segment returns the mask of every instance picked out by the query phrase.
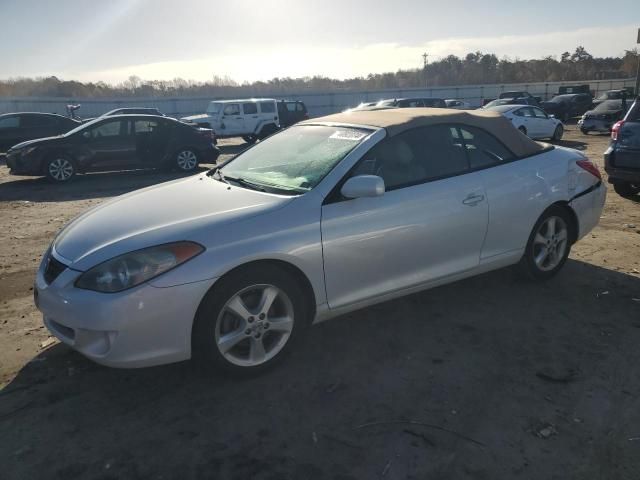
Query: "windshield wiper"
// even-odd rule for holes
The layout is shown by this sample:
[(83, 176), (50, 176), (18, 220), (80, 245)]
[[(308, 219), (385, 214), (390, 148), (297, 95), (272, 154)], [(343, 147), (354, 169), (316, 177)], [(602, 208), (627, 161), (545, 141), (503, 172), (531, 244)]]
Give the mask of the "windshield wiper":
[(227, 183), (233, 182), (243, 187), (263, 192), (267, 192), (267, 189), (260, 185), (246, 180), (240, 177), (229, 177), (225, 176), (219, 171), (222, 179)]

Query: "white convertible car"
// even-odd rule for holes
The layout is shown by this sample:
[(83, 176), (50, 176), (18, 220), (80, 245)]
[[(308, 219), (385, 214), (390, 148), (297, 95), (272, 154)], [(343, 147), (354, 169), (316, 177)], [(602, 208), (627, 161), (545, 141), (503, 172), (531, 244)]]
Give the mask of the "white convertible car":
[(556, 141), (561, 140), (564, 132), (564, 127), (561, 121), (552, 116), (547, 115), (543, 110), (537, 107), (529, 105), (498, 105), (489, 108), (485, 108), (485, 110), (498, 112), (510, 120), (515, 127), (523, 133), (533, 139), (550, 139)]
[(579, 151), (533, 142), (496, 112), (420, 108), (352, 112), (306, 121), (270, 137), (209, 172), (136, 191), (107, 202), (83, 214), (64, 227), (45, 254), (36, 276), (35, 300), (48, 329), (63, 342), (100, 364), (121, 367), (142, 367), (194, 358), (200, 363), (241, 374), (258, 372), (273, 364), (292, 348), (308, 325), (379, 302), (514, 264), (530, 277), (543, 280), (559, 272), (573, 244), (597, 225), (607, 192), (596, 166)]

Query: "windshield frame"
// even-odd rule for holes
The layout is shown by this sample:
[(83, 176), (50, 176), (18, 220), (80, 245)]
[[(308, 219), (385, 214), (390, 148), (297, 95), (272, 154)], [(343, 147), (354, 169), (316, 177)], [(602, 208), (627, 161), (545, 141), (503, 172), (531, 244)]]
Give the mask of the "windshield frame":
[[(250, 184), (261, 187), (265, 193), (293, 196), (300, 196), (313, 191), (347, 158), (374, 134), (377, 130), (373, 127), (365, 125), (351, 124), (311, 123), (293, 125), (276, 133), (264, 141), (255, 144), (218, 166), (208, 172), (209, 176), (219, 176), (215, 173), (222, 173), (221, 181), (238, 186), (242, 188), (250, 188)], [(308, 188), (300, 187), (291, 187), (287, 185), (279, 185), (268, 182), (259, 182), (254, 178), (236, 177), (235, 172), (225, 171), (228, 167), (248, 153), (259, 147), (270, 140), (295, 129), (308, 128), (310, 127), (322, 127), (343, 130), (350, 130), (362, 132), (363, 136), (358, 140), (353, 142), (353, 146), (347, 150), (328, 168), (316, 179), (313, 185)]]

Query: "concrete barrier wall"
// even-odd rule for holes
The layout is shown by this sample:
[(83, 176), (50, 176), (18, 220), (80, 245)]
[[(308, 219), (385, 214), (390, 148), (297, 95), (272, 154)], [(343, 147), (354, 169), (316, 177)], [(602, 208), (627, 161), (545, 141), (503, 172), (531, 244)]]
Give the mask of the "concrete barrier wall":
[[(311, 116), (319, 116), (338, 112), (363, 102), (368, 102), (388, 98), (415, 97), (436, 97), (445, 99), (454, 98), (466, 100), (474, 106), (482, 105), (482, 100), (496, 98), (501, 92), (513, 90), (525, 90), (536, 96), (540, 96), (545, 100), (553, 96), (561, 85), (572, 85), (589, 84), (596, 96), (607, 90), (635, 86), (635, 78), (611, 80), (506, 84), (472, 85), (409, 89), (396, 89), (369, 91), (354, 91), (348, 90), (328, 92), (308, 91), (292, 91), (286, 95), (278, 94), (260, 94), (261, 97), (302, 100), (306, 104)], [(124, 107), (155, 107), (166, 114), (175, 117), (180, 117), (204, 112), (208, 103), (212, 100), (233, 97), (180, 97), (172, 98), (160, 97), (138, 98), (77, 98), (55, 97), (0, 97), (0, 113), (27, 111), (44, 112), (66, 114), (65, 105), (72, 103), (78, 103), (82, 105), (79, 113), (81, 117), (86, 118), (98, 116), (112, 109)]]

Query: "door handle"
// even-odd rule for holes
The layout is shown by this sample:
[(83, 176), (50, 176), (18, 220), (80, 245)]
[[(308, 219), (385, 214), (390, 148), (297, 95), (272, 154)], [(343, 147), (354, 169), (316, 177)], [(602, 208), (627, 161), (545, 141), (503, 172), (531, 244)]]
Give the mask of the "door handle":
[(478, 204), (484, 200), (484, 195), (474, 194), (470, 194), (461, 202), (464, 204), (470, 206), (474, 206)]

